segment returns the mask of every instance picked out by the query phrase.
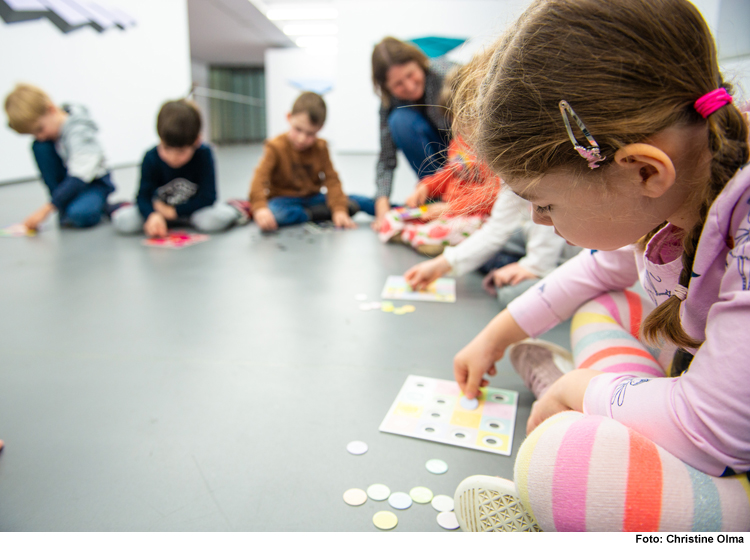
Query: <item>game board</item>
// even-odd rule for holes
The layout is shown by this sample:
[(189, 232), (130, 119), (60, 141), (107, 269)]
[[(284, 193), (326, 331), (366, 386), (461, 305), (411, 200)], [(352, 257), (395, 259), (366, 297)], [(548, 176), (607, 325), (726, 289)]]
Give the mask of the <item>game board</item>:
[(177, 249), (183, 248), (192, 245), (203, 242), (209, 239), (209, 236), (204, 234), (197, 234), (180, 231), (176, 231), (172, 232), (169, 232), (166, 237), (158, 238), (151, 238), (143, 241), (144, 245), (152, 247), (159, 247)]
[(415, 292), (406, 281), (403, 276), (389, 276), (387, 279), (381, 295), (382, 299), (392, 299), (454, 303), (456, 301), (455, 288), (455, 279), (451, 278), (439, 278), (421, 291)]
[(32, 230), (28, 229), (25, 225), (21, 224), (14, 224), (0, 230), (0, 237), (27, 237), (36, 235), (36, 230)]
[(473, 410), (464, 409), (461, 404), (462, 394), (457, 383), (433, 378), (409, 375), (379, 428), (380, 431), (509, 456), (512, 450), (518, 395), (516, 391), (493, 388), (483, 388), (477, 407)]

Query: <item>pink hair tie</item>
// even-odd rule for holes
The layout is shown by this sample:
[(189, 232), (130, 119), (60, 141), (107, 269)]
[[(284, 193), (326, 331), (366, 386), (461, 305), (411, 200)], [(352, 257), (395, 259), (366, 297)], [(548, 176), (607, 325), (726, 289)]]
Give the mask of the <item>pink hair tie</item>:
[(732, 96), (727, 92), (725, 88), (719, 88), (702, 96), (694, 103), (694, 107), (699, 114), (704, 118), (708, 118), (713, 113), (720, 108), (732, 102), (733, 100)]

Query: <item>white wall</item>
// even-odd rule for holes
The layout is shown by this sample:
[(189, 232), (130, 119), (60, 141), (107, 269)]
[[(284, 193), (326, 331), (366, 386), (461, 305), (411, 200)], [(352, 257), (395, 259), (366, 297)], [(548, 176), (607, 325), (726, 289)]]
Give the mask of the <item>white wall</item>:
[[(0, 51), (2, 58), (2, 71), (0, 75), (0, 95), (3, 99), (17, 82), (28, 82), (39, 86), (49, 94), (55, 103), (78, 102), (87, 105), (99, 127), (110, 165), (138, 163), (146, 150), (156, 143), (155, 120), (159, 107), (165, 100), (185, 96), (189, 90), (191, 77), (186, 0), (97, 0), (103, 6), (110, 5), (122, 7), (137, 20), (137, 25), (124, 31), (113, 28), (100, 33), (88, 27), (64, 35), (46, 19), (9, 25), (0, 20)], [(31, 136), (20, 136), (3, 125), (0, 130), (0, 183), (38, 176), (30, 149)], [(7, 122), (3, 113), (2, 122)]]
[[(199, 60), (191, 59), (191, 77), (193, 85), (208, 88), (210, 87), (209, 80), (209, 64)], [(202, 129), (203, 140), (207, 142), (211, 142), (210, 107), (210, 99), (203, 96), (194, 96), (194, 100), (201, 112), (203, 126)]]
[[(336, 81), (336, 54), (328, 52), (319, 52), (296, 48), (287, 49), (267, 49), (265, 53), (265, 77), (267, 137), (272, 138), (288, 129), (286, 116), (300, 91), (291, 85), (289, 80), (330, 80), (334, 82), (334, 92), (337, 86)], [(327, 139), (333, 148), (336, 144), (336, 138), (332, 137), (330, 125), (338, 109), (331, 102), (332, 93), (323, 95), (327, 106), (327, 121), (320, 135)]]

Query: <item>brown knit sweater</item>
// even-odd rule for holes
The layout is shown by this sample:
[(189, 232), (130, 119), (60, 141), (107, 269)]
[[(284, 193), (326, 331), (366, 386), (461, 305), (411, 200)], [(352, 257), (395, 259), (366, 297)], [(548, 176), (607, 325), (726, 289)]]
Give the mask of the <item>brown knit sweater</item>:
[(264, 152), (255, 172), (251, 183), (249, 197), (253, 210), (267, 207), (268, 200), (277, 197), (305, 197), (319, 193), (323, 185), (327, 188), (326, 198), (328, 207), (334, 212), (338, 210), (347, 211), (347, 198), (342, 190), (340, 181), (330, 159), (326, 141), (318, 138), (312, 147), (300, 152), (294, 149), (284, 133), (266, 142)]

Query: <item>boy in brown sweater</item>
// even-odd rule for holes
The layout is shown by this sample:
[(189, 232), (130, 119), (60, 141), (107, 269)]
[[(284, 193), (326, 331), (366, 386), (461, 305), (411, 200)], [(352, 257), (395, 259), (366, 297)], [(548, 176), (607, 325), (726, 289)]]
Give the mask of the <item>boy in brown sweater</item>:
[[(320, 95), (306, 91), (298, 97), (287, 117), (290, 127), (289, 131), (266, 142), (265, 150), (252, 179), (249, 197), (255, 221), (263, 231), (272, 231), (281, 226), (331, 219), (335, 226), (348, 229), (357, 227), (350, 217), (360, 209), (374, 216), (374, 202), (369, 198), (357, 195), (346, 196), (341, 187), (341, 183), (330, 159), (326, 141), (316, 137), (326, 119), (326, 104)], [(324, 185), (328, 191), (324, 194), (320, 191)]]

